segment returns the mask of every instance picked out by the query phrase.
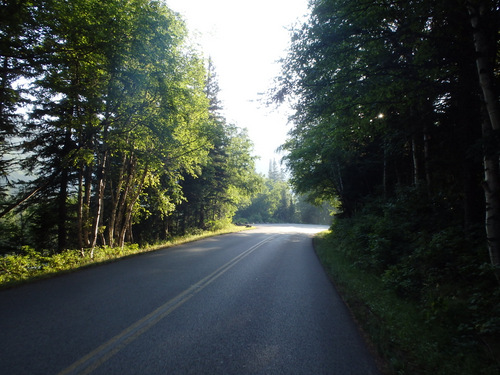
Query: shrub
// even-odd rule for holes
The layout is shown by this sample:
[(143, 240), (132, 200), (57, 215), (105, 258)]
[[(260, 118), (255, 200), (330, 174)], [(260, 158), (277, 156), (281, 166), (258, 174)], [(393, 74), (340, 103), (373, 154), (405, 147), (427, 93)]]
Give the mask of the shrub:
[(390, 199), (372, 199), (351, 218), (339, 218), (334, 221), (332, 239), (335, 243), (335, 249), (348, 259), (351, 265), (378, 278), (387, 290), (395, 293), (400, 298), (414, 304), (421, 313), (423, 320), (446, 333), (439, 341), (439, 349), (460, 356), (464, 349), (483, 357), (487, 351), (490, 363), (500, 355), (500, 292), (488, 256), (483, 228), (479, 227), (464, 231), (452, 204), (447, 198), (439, 195), (430, 198), (417, 189), (406, 189)]

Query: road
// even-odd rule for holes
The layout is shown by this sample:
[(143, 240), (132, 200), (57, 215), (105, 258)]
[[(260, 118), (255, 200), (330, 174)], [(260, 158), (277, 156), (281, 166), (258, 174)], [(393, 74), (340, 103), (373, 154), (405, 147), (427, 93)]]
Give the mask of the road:
[(0, 292), (0, 373), (9, 375), (90, 374), (316, 374), (355, 375), (378, 374), (375, 364), (345, 306), (326, 276), (313, 251), (311, 236), (325, 227), (298, 225), (265, 225), (253, 230), (215, 237), (131, 258)]

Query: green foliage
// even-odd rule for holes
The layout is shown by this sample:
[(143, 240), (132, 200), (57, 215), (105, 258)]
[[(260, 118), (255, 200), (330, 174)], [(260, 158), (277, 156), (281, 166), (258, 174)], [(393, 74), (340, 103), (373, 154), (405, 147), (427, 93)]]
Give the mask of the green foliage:
[[(401, 191), (397, 198), (390, 200), (373, 200), (352, 218), (338, 219), (334, 222), (332, 240), (337, 251), (354, 267), (375, 277), (380, 287), (394, 294), (400, 299), (414, 305), (420, 312), (416, 319), (422, 320), (422, 324), (430, 325), (446, 336), (436, 344), (440, 351), (452, 352), (459, 356), (466, 356), (465, 360), (472, 360), (462, 352), (471, 351), (484, 357), (488, 350), (496, 351), (499, 343), (495, 338), (500, 334), (498, 315), (499, 303), (499, 293), (494, 273), (483, 250), (484, 238), (480, 231), (472, 231), (466, 235), (455, 222), (432, 219), (446, 217), (450, 211), (449, 202), (440, 201), (438, 197), (430, 201), (422, 201), (422, 194), (417, 190)], [(486, 361), (492, 365), (494, 369), (493, 357)], [(425, 355), (421, 360), (424, 366)]]
[[(0, 107), (2, 127), (0, 133), (0, 179), (9, 171), (3, 157), (10, 146), (9, 139), (17, 134), (22, 153), (13, 154), (12, 166), (32, 175), (19, 197), (21, 184), (13, 186), (7, 207), (16, 209), (16, 214), (4, 218), (1, 225), (9, 234), (4, 237), (2, 252), (19, 251), (21, 244), (61, 252), (68, 248), (88, 249), (124, 246), (126, 242), (154, 242), (194, 228), (204, 229), (223, 226), (230, 221), (238, 205), (244, 205), (258, 189), (260, 181), (255, 173), (250, 141), (246, 132), (230, 125), (218, 114), (217, 85), (212, 64), (207, 72), (203, 58), (188, 42), (186, 28), (182, 19), (162, 2), (146, 0), (126, 1), (75, 0), (70, 2), (46, 1), (25, 2), (15, 7), (9, 2), (0, 5), (0, 14), (9, 14), (9, 21), (1, 26), (0, 60), (4, 69), (0, 79)], [(23, 212), (23, 240), (14, 241), (17, 228), (14, 220)], [(0, 193), (7, 189), (2, 179)], [(15, 115), (22, 109), (24, 116)]]
[[(357, 258), (373, 258), (377, 245), (372, 249), (362, 248), (354, 234), (359, 230), (358, 226), (366, 226), (365, 218), (361, 215), (357, 218), (335, 220), (332, 232), (324, 234), (316, 239), (316, 250), (324, 266), (331, 275), (346, 301), (386, 364), (386, 373), (411, 374), (495, 374), (500, 365), (497, 361), (499, 346), (498, 338), (500, 327), (498, 323), (499, 295), (491, 270), (478, 273), (471, 264), (462, 263), (459, 270), (449, 270), (455, 266), (449, 264), (429, 267), (415, 255), (410, 263), (403, 259), (400, 264), (389, 266), (389, 270), (398, 272), (398, 277), (372, 269), (360, 268)], [(433, 250), (442, 253), (463, 251), (463, 243), (452, 236), (453, 229), (436, 232)], [(406, 245), (414, 248), (420, 246), (416, 237), (415, 242)], [(474, 262), (474, 254), (467, 254), (467, 261)], [(480, 287), (470, 281), (480, 278)], [(425, 268), (431, 275), (421, 274), (425, 271), (419, 267)], [(458, 278), (455, 272), (461, 273)], [(433, 282), (438, 284), (424, 284)]]
[(336, 211), (336, 208), (328, 202), (312, 203), (309, 202), (306, 196), (300, 195), (296, 197), (295, 208), (295, 214), (298, 219), (300, 223), (315, 224), (330, 225), (332, 221), (332, 217)]
[(475, 184), (474, 189), (467, 190), (469, 200), (473, 194), (479, 194), (480, 155), (474, 157), (472, 151), (480, 137), (481, 122), (477, 80), (473, 80), (475, 65), (466, 5), (450, 8), (431, 1), (400, 1), (388, 4), (384, 1), (327, 1), (312, 1), (310, 18), (305, 24), (293, 31), (290, 53), (283, 61), (282, 73), (277, 82), (274, 98), (277, 102), (293, 96), (294, 110), (293, 127), (283, 148), (286, 152), (285, 161), (292, 174), (291, 182), (298, 193), (309, 194), (316, 199), (328, 200), (338, 196), (345, 215), (352, 215), (367, 195), (380, 192), (390, 194), (399, 186), (427, 184), (430, 191), (448, 190), (452, 186), (457, 190), (464, 186), (460, 180), (467, 180), (466, 184)]
[(102, 264), (104, 262), (114, 261), (124, 257), (160, 249), (216, 235), (243, 230), (245, 229), (228, 224), (224, 226), (220, 223), (216, 223), (210, 232), (194, 228), (188, 235), (174, 237), (166, 241), (162, 241), (152, 245), (147, 243), (142, 247), (136, 244), (130, 244), (123, 247), (114, 247), (104, 246), (95, 248), (94, 251), (68, 250), (57, 253), (45, 251), (40, 252), (29, 246), (23, 246), (21, 254), (9, 254), (0, 256), (0, 288), (4, 288), (66, 272), (71, 272), (83, 267)]
[(263, 183), (262, 188), (258, 194), (252, 199), (251, 203), (240, 208), (237, 213), (236, 218), (238, 222), (244, 219), (249, 222), (258, 223), (293, 222), (295, 213), (293, 205), (293, 197), (290, 188), (286, 182), (269, 178), (263, 178)]
[(0, 221), (0, 233), (2, 233), (2, 236), (0, 236), (0, 254), (9, 253), (19, 250), (21, 246), (24, 239), (23, 217), (10, 214), (6, 217)]
[(0, 62), (2, 69), (0, 76), (0, 196), (6, 193), (13, 186), (9, 178), (10, 174), (18, 170), (15, 160), (17, 139), (15, 138), (19, 133), (18, 125), (22, 118), (18, 109), (28, 102), (24, 96), (25, 90), (18, 85), (18, 79), (21, 73), (27, 79), (33, 76), (33, 68), (30, 56), (32, 50), (36, 48), (43, 33), (43, 29), (32, 16), (32, 3), (24, 1), (2, 1), (0, 5), (0, 17), (2, 21), (0, 25)]
[(208, 230), (213, 231), (218, 231), (228, 227), (228, 226), (232, 224), (232, 220), (230, 218), (226, 218), (224, 219), (213, 221), (209, 221), (207, 224)]
[(327, 202), (321, 202), (314, 204), (310, 203), (310, 198), (302, 195), (297, 196), (293, 194), (290, 184), (284, 178), (284, 173), (280, 170), (275, 162), (270, 162), (269, 177), (267, 178), (262, 177), (262, 188), (253, 198), (249, 204), (240, 205), (235, 217), (236, 222), (243, 223), (294, 223), (323, 224), (327, 225), (331, 223), (331, 213), (336, 210)]
[(255, 157), (251, 155), (253, 145), (249, 138), (246, 130), (227, 123), (225, 118), (218, 112), (221, 108), (217, 97), (218, 89), (214, 67), (209, 60), (209, 68), (205, 82), (205, 93), (209, 101), (209, 119), (204, 132), (211, 147), (206, 158), (199, 166), (199, 170), (194, 174), (184, 173), (179, 185), (184, 199), (172, 216), (170, 227), (177, 233), (186, 233), (194, 229), (213, 229), (223, 227), (230, 223), (238, 207), (248, 205), (252, 197), (260, 190), (261, 180), (255, 171), (254, 161)]
[[(482, 6), (484, 31), (498, 49), (498, 2), (458, 2), (451, 7), (449, 3), (424, 0), (388, 2), (384, 1), (317, 0), (310, 3), (311, 15), (307, 21), (293, 31), (290, 52), (285, 59), (274, 95), (276, 102), (292, 99), (294, 111), (290, 136), (282, 148), (286, 151), (285, 162), (291, 173), (291, 184), (300, 194), (308, 194), (314, 202), (339, 200), (342, 212), (334, 223), (332, 245), (345, 265), (368, 274), (377, 286), (422, 312), (407, 324), (429, 325), (445, 336), (421, 342), (421, 354), (416, 354), (402, 334), (408, 330), (391, 322), (390, 333), (379, 341), (397, 339), (396, 345), (414, 354), (406, 357), (404, 352), (396, 355), (413, 364), (413, 355), (419, 358), (422, 373), (474, 373), (498, 370), (498, 324), (498, 282), (494, 267), (488, 265), (487, 241), (483, 233), (485, 212), (482, 157), (488, 156), (490, 140), (481, 139), (483, 125), (487, 126), (477, 74), (474, 40), (469, 14), (477, 6)], [(418, 369), (403, 366), (404, 360), (397, 359), (400, 373), (418, 373)], [(450, 357), (457, 356), (457, 362), (447, 363), (434, 352), (448, 353)], [(490, 58), (490, 68), (498, 70), (499, 58)], [(481, 368), (474, 358), (475, 354), (485, 361)], [(496, 168), (487, 166), (488, 174)], [(486, 207), (493, 212), (490, 200)], [(385, 310), (393, 303), (387, 300)]]

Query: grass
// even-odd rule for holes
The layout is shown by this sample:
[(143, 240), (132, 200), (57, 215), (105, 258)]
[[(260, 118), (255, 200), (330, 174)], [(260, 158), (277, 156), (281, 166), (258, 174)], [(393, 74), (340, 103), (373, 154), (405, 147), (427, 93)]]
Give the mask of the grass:
[(483, 349), (459, 342), (445, 328), (426, 319), (420, 308), (410, 301), (403, 299), (387, 288), (379, 277), (356, 268), (336, 247), (334, 237), (324, 232), (315, 237), (315, 248), (321, 262), (347, 304), (371, 345), (377, 352), (382, 361), (381, 371), (386, 374), (440, 374), (444, 375), (475, 374), (496, 374), (498, 367), (484, 362)]
[(205, 231), (195, 234), (183, 236), (175, 237), (165, 242), (140, 247), (136, 244), (128, 245), (122, 248), (97, 247), (91, 256), (90, 252), (77, 250), (67, 250), (61, 253), (48, 255), (42, 254), (28, 247), (25, 247), (22, 254), (11, 254), (0, 257), (0, 289), (3, 289), (19, 285), (65, 273), (73, 272), (79, 269), (86, 267), (94, 266), (143, 253), (159, 250), (195, 241), (209, 237), (236, 232), (249, 229), (249, 228), (235, 225), (231, 225), (227, 227), (216, 231)]

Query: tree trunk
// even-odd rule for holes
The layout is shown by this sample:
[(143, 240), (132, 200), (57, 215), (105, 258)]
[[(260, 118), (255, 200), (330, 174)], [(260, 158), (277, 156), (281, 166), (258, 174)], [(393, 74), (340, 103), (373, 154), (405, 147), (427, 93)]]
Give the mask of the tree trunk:
[(78, 176), (78, 188), (77, 199), (78, 203), (77, 210), (77, 215), (78, 235), (78, 247), (82, 252), (83, 248), (83, 167), (84, 166), (80, 165)]
[(66, 230), (67, 208), (66, 204), (68, 193), (67, 195), (68, 179), (68, 170), (64, 167), (61, 174), (58, 202), (58, 242), (57, 251), (60, 253), (67, 248), (66, 234), (67, 236)]
[(423, 131), (424, 154), (424, 165), (425, 177), (428, 196), (431, 192), (432, 184), (430, 158), (430, 140), (431, 138), (429, 134), (429, 130), (427, 124), (424, 124)]
[(103, 151), (101, 163), (99, 168), (97, 188), (97, 193), (96, 206), (93, 226), (91, 248), (91, 257), (93, 257), (93, 253), (97, 243), (97, 239), (98, 239), (101, 220), (103, 210), (104, 200), (105, 184), (106, 180), (105, 175), (108, 155), (108, 151)]
[(500, 106), (498, 100), (498, 94), (495, 89), (494, 80), (495, 82), (494, 63), (497, 54), (496, 45), (498, 30), (498, 20), (496, 20), (499, 12), (491, 9), (492, 5), (486, 5), (487, 1), (480, 1), (477, 5), (473, 5), (469, 1), (468, 6), (473, 31), (474, 43), (476, 54), (476, 63), (480, 86), (483, 93), (483, 97), (490, 122), (493, 130), (500, 130)]
[(4, 210), (0, 213), (0, 218), (4, 217), (6, 215), (13, 210), (18, 207), (22, 204), (27, 201), (34, 196), (39, 192), (49, 186), (52, 181), (52, 179), (57, 177), (57, 174), (50, 177), (42, 184), (24, 196), (18, 201), (10, 205)]
[(83, 184), (83, 194), (82, 217), (82, 230), (83, 248), (89, 248), (91, 243), (90, 240), (89, 226), (90, 216), (90, 207), (92, 188), (92, 169), (89, 165), (84, 167), (83, 175), (84, 179)]
[(418, 148), (417, 143), (417, 134), (413, 134), (411, 140), (412, 161), (413, 163), (413, 182), (414, 186), (418, 187), (420, 184), (420, 164)]
[(5, 103), (8, 103), (8, 99), (6, 93), (6, 89), (8, 85), (8, 72), (9, 58), (6, 56), (4, 56), (3, 61), (0, 88), (0, 123), (2, 127), (7, 126), (7, 110), (3, 108), (5, 107)]
[(383, 177), (382, 175), (383, 191), (384, 199), (386, 199), (388, 194), (388, 170), (387, 172), (388, 165), (387, 161), (388, 155), (387, 146), (385, 143), (383, 153)]
[(111, 212), (110, 219), (108, 225), (108, 242), (110, 247), (113, 247), (115, 243), (115, 228), (118, 211), (121, 198), (121, 191), (123, 186), (124, 178), (124, 172), (126, 161), (126, 156), (124, 153), (122, 160), (119, 173), (118, 174), (117, 185), (115, 189), (111, 188)]
[[(485, 179), (483, 185), (485, 193), (486, 207), (485, 227), (486, 231), (490, 260), (493, 266), (500, 267), (500, 171), (498, 157), (496, 154), (486, 150), (484, 156), (484, 175)], [(485, 137), (491, 134), (491, 128), (488, 119), (485, 119), (483, 125), (483, 133)]]
[[(498, 36), (498, 10), (492, 9), (493, 5), (486, 1), (467, 2), (472, 27), (476, 57), (476, 66), (483, 97), (484, 116), (482, 129), (485, 142), (495, 139), (495, 133), (500, 132), (500, 107), (497, 93), (494, 86), (494, 62), (497, 54), (496, 43)], [(486, 144), (484, 148), (484, 170), (485, 176), (484, 187), (486, 202), (486, 230), (490, 260), (493, 266), (500, 267), (500, 171), (497, 144), (492, 147)]]
[(199, 214), (198, 227), (202, 229), (206, 228), (205, 227), (205, 214), (206, 208), (205, 210), (205, 205), (201, 204), (199, 210)]
[[(136, 172), (136, 167), (137, 163), (134, 155), (130, 155), (128, 162), (128, 174), (126, 178), (126, 182), (124, 187), (123, 192), (120, 192), (120, 197), (117, 209), (115, 222), (114, 229), (114, 234), (116, 238), (114, 241), (119, 247), (123, 247), (121, 237), (122, 239), (122, 231), (126, 224), (127, 208), (127, 204), (130, 198), (129, 197), (133, 188)], [(123, 176), (123, 181), (125, 178), (125, 176)]]
[[(61, 173), (59, 194), (58, 201), (58, 246), (57, 248), (58, 252), (61, 252), (67, 248), (67, 230), (66, 226), (67, 214), (67, 200), (68, 194), (69, 172), (65, 165), (61, 165)], [(71, 130), (68, 128), (65, 133), (64, 146), (64, 157), (69, 153), (71, 138)]]
[(128, 230), (132, 231), (132, 224), (131, 220), (134, 206), (138, 199), (142, 190), (148, 172), (148, 168), (146, 167), (142, 175), (138, 185), (135, 190), (134, 195), (128, 202), (126, 209), (126, 213), (120, 233), (119, 242), (118, 246), (123, 248), (125, 243), (125, 237)]

